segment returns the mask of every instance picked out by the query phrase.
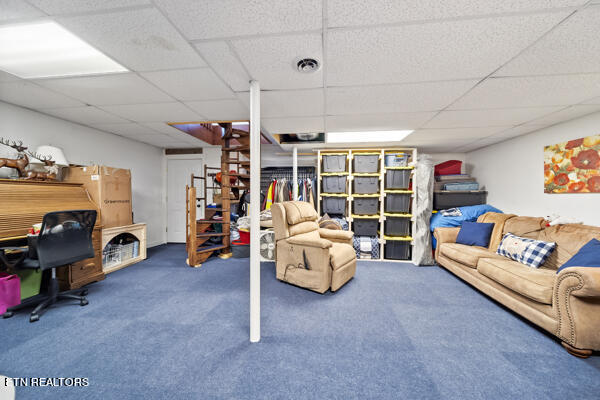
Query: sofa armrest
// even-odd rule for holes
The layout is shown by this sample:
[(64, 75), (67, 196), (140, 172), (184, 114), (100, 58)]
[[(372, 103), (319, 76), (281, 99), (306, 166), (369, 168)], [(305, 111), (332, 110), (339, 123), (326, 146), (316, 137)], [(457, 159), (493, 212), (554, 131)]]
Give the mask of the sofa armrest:
[(439, 254), (441, 245), (444, 243), (455, 243), (457, 237), (461, 227), (441, 227), (434, 230), (434, 236), (437, 242), (435, 252), (435, 258), (437, 261)]
[(569, 267), (559, 272), (556, 277), (553, 296), (553, 307), (557, 315), (558, 323), (556, 335), (569, 345), (577, 349), (600, 350), (600, 312), (600, 268), (588, 267)]
[(286, 239), (286, 242), (290, 244), (308, 247), (311, 247), (324, 249), (332, 247), (332, 242), (326, 239), (310, 237), (311, 238), (305, 238), (299, 235)]
[(322, 238), (329, 239), (333, 241), (351, 242), (354, 235), (351, 231), (338, 230), (319, 228), (319, 234)]

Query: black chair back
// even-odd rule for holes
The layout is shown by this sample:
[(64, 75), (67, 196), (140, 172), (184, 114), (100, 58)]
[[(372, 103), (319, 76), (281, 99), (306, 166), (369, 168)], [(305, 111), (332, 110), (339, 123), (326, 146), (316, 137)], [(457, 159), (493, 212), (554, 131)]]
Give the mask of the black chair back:
[(37, 242), (37, 254), (41, 269), (43, 270), (61, 266), (85, 259), (94, 257), (94, 252), (92, 240), (92, 234), (97, 216), (97, 210), (70, 210), (68, 211), (60, 211), (48, 213), (44, 216), (39, 236)]

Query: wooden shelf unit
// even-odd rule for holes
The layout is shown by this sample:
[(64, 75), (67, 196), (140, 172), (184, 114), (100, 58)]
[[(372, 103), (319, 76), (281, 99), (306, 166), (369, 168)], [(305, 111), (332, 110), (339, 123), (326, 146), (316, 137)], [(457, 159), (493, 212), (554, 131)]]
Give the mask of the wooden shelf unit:
[[(416, 148), (395, 148), (357, 149), (324, 149), (318, 150), (317, 187), (318, 195), (318, 215), (323, 215), (321, 208), (322, 197), (330, 196), (347, 197), (346, 213), (345, 218), (349, 224), (349, 229), (352, 230), (353, 219), (359, 216), (353, 213), (354, 198), (367, 197), (377, 197), (379, 201), (379, 212), (377, 216), (379, 220), (379, 231), (378, 240), (380, 257), (376, 259), (360, 259), (364, 261), (410, 262), (412, 258), (412, 248), (411, 251), (411, 259), (404, 260), (386, 259), (384, 255), (384, 246), (388, 240), (395, 240), (410, 241), (412, 246), (413, 242), (412, 237), (391, 237), (384, 235), (385, 229), (386, 217), (399, 216), (406, 217), (410, 214), (411, 222), (411, 233), (415, 233), (416, 225), (416, 219), (413, 213), (415, 195), (414, 190), (390, 189), (385, 189), (386, 172), (390, 170), (411, 170), (409, 187), (414, 188), (414, 166), (418, 156)], [(411, 193), (410, 213), (385, 213), (385, 200), (388, 193)], [(379, 173), (361, 173), (353, 172), (353, 157), (357, 155), (372, 155), (379, 154)], [(341, 176), (348, 175), (347, 192), (343, 194), (335, 194), (321, 193), (322, 177), (327, 176)], [(370, 176), (379, 178), (379, 194), (365, 194), (353, 193), (353, 181), (355, 176)], [(346, 172), (322, 172), (323, 155), (346, 155)], [(408, 166), (404, 167), (385, 167), (385, 155), (390, 153), (405, 153), (409, 155)], [(374, 218), (373, 214), (366, 218)]]
[(121, 234), (128, 233), (137, 238), (139, 242), (139, 249), (138, 256), (132, 258), (124, 261), (119, 264), (108, 267), (103, 266), (103, 272), (107, 274), (137, 263), (147, 258), (146, 224), (141, 223), (135, 224), (118, 227), (107, 228), (102, 230), (102, 249), (104, 249), (110, 241)]

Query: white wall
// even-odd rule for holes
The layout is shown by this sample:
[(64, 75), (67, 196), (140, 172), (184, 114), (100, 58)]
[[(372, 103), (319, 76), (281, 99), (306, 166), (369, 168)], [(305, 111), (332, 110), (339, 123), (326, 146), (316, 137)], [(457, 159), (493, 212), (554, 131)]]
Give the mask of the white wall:
[(148, 246), (153, 246), (166, 242), (166, 211), (164, 182), (166, 173), (164, 154), (162, 149), (53, 117), (6, 103), (0, 101), (0, 136), (12, 140), (22, 140), (24, 144), (34, 151), (38, 145), (49, 144), (62, 148), (69, 162), (79, 164), (97, 164), (130, 169), (132, 176), (132, 201), (135, 223), (147, 222)]
[(600, 194), (544, 194), (543, 150), (545, 145), (550, 145), (600, 133), (600, 113), (596, 113), (536, 131), (532, 133), (474, 151), (467, 154), (468, 169), (488, 191), (488, 203), (506, 212), (530, 216), (545, 216), (553, 214), (578, 218), (586, 224), (600, 226), (600, 214), (597, 209), (600, 202)]

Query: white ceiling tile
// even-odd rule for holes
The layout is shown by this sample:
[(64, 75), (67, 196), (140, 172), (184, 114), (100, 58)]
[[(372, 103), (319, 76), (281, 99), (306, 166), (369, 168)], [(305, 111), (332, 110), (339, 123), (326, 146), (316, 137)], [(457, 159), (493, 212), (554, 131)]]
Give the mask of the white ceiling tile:
[(586, 115), (600, 111), (600, 105), (574, 105), (536, 119), (528, 122), (526, 125), (551, 125), (570, 120)]
[(156, 0), (155, 3), (165, 11), (171, 20), (177, 24), (188, 39), (203, 39), (289, 32), (294, 32), (321, 29), (322, 25), (322, 0), (276, 0), (256, 0), (250, 1), (228, 0)]
[(322, 51), (322, 34), (302, 34), (277, 37), (266, 37), (231, 41), (232, 44), (252, 77), (260, 82), (261, 89), (293, 89), (323, 87), (323, 81), (322, 68), (312, 73), (302, 73), (297, 70), (296, 64), (299, 59), (308, 57), (323, 62)]
[(124, 119), (108, 113), (107, 112), (92, 106), (87, 106), (83, 107), (76, 107), (68, 108), (50, 109), (44, 110), (44, 113), (75, 122), (88, 125), (97, 124), (122, 123), (130, 122)]
[(145, 126), (139, 124), (133, 123), (128, 123), (122, 124), (96, 124), (92, 126), (96, 128), (104, 131), (113, 133), (124, 136), (130, 137), (134, 137), (146, 135), (155, 135), (159, 133)]
[(475, 80), (463, 80), (459, 81), (453, 81), (392, 85), (388, 85), (327, 88), (327, 114), (335, 114), (377, 113), (398, 112), (412, 112), (441, 110), (472, 88), (479, 81)]
[(29, 108), (38, 109), (64, 107), (75, 107), (85, 105), (78, 101), (34, 84), (23, 80), (23, 81), (0, 83), (0, 100)]
[(600, 17), (600, 6), (593, 6), (580, 10), (527, 50), (497, 72), (495, 76), (535, 75), (569, 73), (600, 72), (600, 40), (598, 40), (598, 32)]
[(583, 102), (580, 104), (600, 104), (600, 97), (597, 97), (590, 99)]
[(75, 1), (71, 0), (28, 0), (29, 2), (50, 15), (65, 14), (112, 9), (114, 8), (146, 5), (150, 4), (150, 0), (104, 0), (100, 1), (96, 0), (79, 0)]
[(101, 108), (111, 113), (136, 122), (178, 122), (197, 121), (203, 118), (195, 112), (191, 110), (181, 103), (175, 102), (170, 103), (131, 104), (125, 105), (112, 105), (102, 106)]
[(333, 27), (390, 24), (399, 23), (474, 16), (505, 13), (527, 12), (545, 10), (556, 8), (578, 6), (583, 4), (588, 0), (505, 0), (501, 1), (495, 0), (447, 0), (443, 1), (437, 0), (372, 0), (364, 1), (328, 0), (327, 5), (328, 13), (328, 26)]
[(450, 128), (479, 127), (512, 126), (521, 124), (562, 108), (560, 107), (533, 107), (531, 108), (520, 108), (500, 109), (478, 110), (442, 111), (424, 126), (427, 128)]
[(18, 77), (9, 73), (2, 71), (0, 71), (0, 82), (12, 82), (19, 81), (21, 78)]
[(41, 85), (78, 99), (88, 104), (97, 105), (120, 104), (146, 103), (157, 102), (172, 101), (172, 98), (143, 79), (134, 74), (127, 73), (125, 74), (115, 74), (99, 76), (73, 78), (47, 79), (36, 81)]
[(324, 121), (323, 117), (293, 117), (291, 118), (262, 118), (261, 121), (262, 127), (272, 134), (287, 133), (299, 133), (322, 132), (324, 131)]
[(600, 74), (586, 74), (584, 75), (563, 75), (523, 77), (489, 78), (476, 87), (450, 107), (450, 109), (474, 109), (497, 108), (567, 105), (575, 104), (600, 94)]
[[(309, 89), (307, 90), (292, 90), (270, 91), (261, 91), (261, 116), (267, 118), (289, 117), (296, 116), (318, 116), (324, 114), (324, 89)], [(249, 94), (247, 93), (238, 93), (238, 97), (249, 107)]]
[(149, 128), (155, 131), (169, 136), (173, 138), (181, 140), (189, 136), (188, 134), (177, 129), (166, 123), (162, 122), (146, 122), (139, 124)]
[(472, 141), (469, 143), (453, 150), (463, 152), (469, 152), (488, 146), (495, 144), (520, 136), (542, 129), (544, 125), (527, 126), (521, 125), (522, 126), (513, 127), (487, 137), (477, 140)]
[(407, 139), (409, 139), (415, 143), (433, 143), (444, 144), (448, 142), (451, 144), (456, 140), (464, 140), (469, 139), (474, 140), (490, 136), (506, 129), (505, 127), (481, 127), (479, 128), (462, 128), (440, 129), (419, 129), (412, 133)]
[(58, 21), (71, 31), (128, 68), (139, 71), (206, 66), (206, 64), (186, 40), (181, 36), (164, 16), (157, 9), (143, 9), (91, 15), (58, 18)]
[(189, 101), (198, 100), (221, 99), (234, 98), (235, 96), (232, 90), (228, 88), (210, 68), (193, 69), (149, 72), (140, 74), (141, 75), (170, 95), (179, 100)]
[(5, 21), (15, 19), (36, 18), (44, 15), (45, 14), (33, 7), (22, 0), (0, 0), (0, 21)]
[(249, 85), (250, 77), (227, 43), (222, 41), (216, 42), (206, 42), (198, 43), (196, 47), (204, 59), (231, 88), (235, 91), (245, 91), (249, 89)]
[(366, 84), (414, 82), (459, 79), (468, 79), (485, 77), (517, 54), (566, 16), (564, 12), (508, 16), (378, 28), (347, 30), (331, 30), (327, 35), (328, 45), (327, 83), (331, 86)]
[(327, 116), (327, 128), (328, 132), (337, 131), (386, 130), (418, 129), (421, 126), (436, 114), (435, 112), (418, 112), (414, 113), (398, 113), (376, 114), (352, 115), (337, 115)]
[[(212, 121), (217, 120), (245, 120), (249, 119), (249, 109), (239, 100), (235, 99), (233, 100), (215, 100), (191, 102), (186, 102), (185, 104), (197, 112), (208, 120)], [(263, 112), (261, 116), (266, 116)]]

